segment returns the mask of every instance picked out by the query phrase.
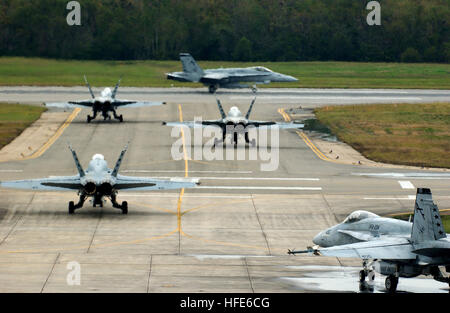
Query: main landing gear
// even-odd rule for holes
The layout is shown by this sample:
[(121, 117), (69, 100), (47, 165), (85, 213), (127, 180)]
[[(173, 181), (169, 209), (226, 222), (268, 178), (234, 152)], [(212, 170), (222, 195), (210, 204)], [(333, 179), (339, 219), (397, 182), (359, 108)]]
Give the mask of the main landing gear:
[[(117, 115), (115, 111), (113, 111), (114, 117), (116, 119), (120, 121), (118, 122), (123, 122), (123, 115)], [(89, 123), (96, 118), (96, 113), (95, 111), (93, 116), (87, 115), (87, 123)], [(111, 116), (108, 114), (104, 112), (102, 115), (103, 115), (104, 120), (108, 120), (107, 119), (111, 120)]]
[(80, 201), (76, 204), (72, 201), (69, 202), (69, 206), (68, 208), (69, 214), (74, 214), (75, 210), (81, 208), (83, 205), (86, 199), (86, 195), (82, 194), (81, 193), (79, 200)]
[[(244, 136), (245, 136), (245, 142), (253, 147), (257, 146), (256, 145), (256, 139), (254, 138), (250, 140), (248, 132), (246, 132)], [(226, 132), (222, 132), (222, 141), (216, 138), (214, 140), (214, 146), (218, 145), (220, 143), (225, 144), (226, 134)], [(238, 143), (238, 138), (239, 132), (233, 132), (233, 138), (232, 143), (236, 146)]]
[(391, 293), (396, 291), (399, 279), (399, 278), (393, 275), (390, 275), (386, 277), (385, 284), (386, 290)]
[(211, 85), (208, 87), (209, 93), (214, 94), (218, 88), (217, 87), (216, 85)]
[[(76, 204), (72, 201), (69, 202), (68, 210), (69, 214), (74, 214), (76, 210), (82, 207), (87, 197), (86, 196), (86, 195), (81, 194), (80, 197), (79, 202)], [(128, 214), (128, 205), (127, 201), (123, 201), (120, 205), (116, 200), (116, 195), (112, 194), (114, 195), (111, 195), (111, 201), (112, 203), (114, 208), (117, 208), (121, 210), (123, 215), (124, 214)], [(93, 205), (94, 207), (98, 204), (101, 207), (103, 207), (103, 204), (101, 200), (96, 202), (94, 198), (94, 201)]]
[(117, 208), (122, 210), (122, 214), (128, 214), (128, 205), (127, 201), (123, 201), (121, 205), (117, 202), (115, 193), (114, 195), (113, 193), (111, 196), (111, 201), (113, 205), (114, 208)]
[(372, 262), (369, 262), (365, 260), (364, 262), (363, 260), (363, 268), (359, 273), (359, 279), (360, 283), (364, 282), (367, 276), (369, 282), (373, 282), (375, 278), (375, 272), (372, 267)]

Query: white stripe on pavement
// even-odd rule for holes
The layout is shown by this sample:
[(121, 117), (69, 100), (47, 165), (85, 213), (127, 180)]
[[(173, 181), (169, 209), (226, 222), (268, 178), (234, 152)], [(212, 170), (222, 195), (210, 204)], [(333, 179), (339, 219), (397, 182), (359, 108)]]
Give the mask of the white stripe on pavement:
[[(276, 177), (272, 178), (268, 177), (207, 177), (203, 177), (199, 176), (201, 177), (190, 177), (188, 178), (203, 180), (259, 180), (280, 181), (318, 181), (321, 179), (317, 178), (291, 178), (281, 177), (283, 178)], [(160, 179), (167, 179), (174, 178), (176, 177), (159, 176), (155, 176), (151, 178)]]
[(402, 189), (415, 189), (414, 185), (409, 181), (398, 181), (398, 182), (400, 185)]
[(216, 189), (245, 190), (312, 190), (310, 191), (322, 190), (322, 188), (320, 187), (282, 187), (260, 186), (198, 186), (194, 188), (197, 189)]
[(401, 197), (384, 197), (386, 198), (381, 197), (377, 198), (373, 197), (374, 198), (368, 197), (362, 198), (365, 200), (414, 200), (416, 199), (416, 195), (408, 195), (407, 198)]

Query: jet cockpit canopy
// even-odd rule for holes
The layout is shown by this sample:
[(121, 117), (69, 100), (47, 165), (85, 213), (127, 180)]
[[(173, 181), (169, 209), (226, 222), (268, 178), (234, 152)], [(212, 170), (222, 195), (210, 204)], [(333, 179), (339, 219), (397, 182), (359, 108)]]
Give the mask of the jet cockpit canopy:
[(362, 210), (358, 210), (353, 212), (345, 219), (343, 223), (353, 223), (368, 218), (372, 218), (379, 217), (379, 216), (373, 213), (366, 211)]

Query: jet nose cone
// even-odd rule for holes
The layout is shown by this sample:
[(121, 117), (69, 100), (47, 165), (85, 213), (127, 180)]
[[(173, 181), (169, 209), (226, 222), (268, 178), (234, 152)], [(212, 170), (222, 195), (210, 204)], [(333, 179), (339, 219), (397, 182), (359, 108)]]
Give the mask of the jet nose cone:
[(278, 73), (277, 81), (280, 82), (293, 82), (298, 81), (298, 79), (294, 77), (289, 75), (279, 74)]
[(285, 74), (285, 78), (287, 82), (293, 82), (298, 81), (298, 79), (292, 76), (286, 75)]
[(324, 240), (324, 236), (323, 232), (320, 232), (320, 233), (316, 235), (313, 239), (313, 243), (316, 245), (323, 246)]

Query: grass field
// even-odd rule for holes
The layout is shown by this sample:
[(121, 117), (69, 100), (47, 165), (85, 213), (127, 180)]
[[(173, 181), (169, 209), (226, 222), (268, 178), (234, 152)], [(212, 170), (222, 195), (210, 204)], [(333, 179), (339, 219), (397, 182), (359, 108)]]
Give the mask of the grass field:
[(39, 118), (46, 108), (42, 107), (18, 104), (0, 103), (0, 149), (6, 145), (10, 142), (16, 137), (26, 128)]
[[(243, 67), (259, 65), (267, 67), (275, 71), (291, 75), (299, 79), (296, 83), (274, 83), (265, 86), (276, 87), (311, 87), (348, 88), (421, 88), (450, 89), (450, 64), (422, 64), (388, 63), (327, 62), (258, 62), (248, 63), (209, 61), (198, 61), (199, 65), (203, 68), (234, 67)], [(181, 63), (177, 61), (75, 61), (14, 57), (0, 57), (0, 85), (44, 85), (63, 86), (84, 85), (83, 74), (87, 75), (92, 86), (114, 86), (120, 75), (124, 76), (122, 86), (151, 87), (192, 86), (202, 86), (198, 84), (180, 83), (166, 79), (165, 73), (175, 71), (181, 71)]]
[[(446, 233), (450, 233), (450, 215), (445, 214), (441, 213), (442, 222), (443, 222), (444, 229)], [(412, 212), (411, 214), (407, 214), (395, 215), (391, 216), (391, 217), (404, 220), (409, 220), (410, 215), (412, 215)]]
[(380, 162), (417, 166), (450, 168), (450, 102), (445, 103), (391, 104), (363, 105), (337, 106), (320, 108), (315, 111), (316, 115), (320, 122), (328, 126), (338, 139), (350, 145), (369, 159)]

